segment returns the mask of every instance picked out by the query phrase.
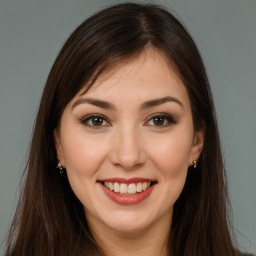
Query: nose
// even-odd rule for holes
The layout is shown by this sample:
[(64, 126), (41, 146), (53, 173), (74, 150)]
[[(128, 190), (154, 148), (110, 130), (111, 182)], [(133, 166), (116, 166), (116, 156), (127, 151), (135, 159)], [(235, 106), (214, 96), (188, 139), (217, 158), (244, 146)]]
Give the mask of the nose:
[(112, 149), (110, 155), (110, 161), (116, 166), (118, 166), (126, 170), (132, 170), (137, 168), (141, 166), (145, 163), (146, 159), (146, 154), (143, 143), (142, 139), (142, 135), (138, 129), (129, 127), (131, 128), (126, 127), (126, 129), (118, 129), (114, 135), (112, 142)]

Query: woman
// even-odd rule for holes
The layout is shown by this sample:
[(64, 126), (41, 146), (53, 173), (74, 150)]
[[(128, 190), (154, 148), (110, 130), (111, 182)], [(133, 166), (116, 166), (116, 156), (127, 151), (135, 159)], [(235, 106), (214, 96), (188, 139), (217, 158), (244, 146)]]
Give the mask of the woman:
[(36, 121), (27, 167), (26, 182), (9, 235), (6, 255), (192, 255), (241, 255), (234, 247), (230, 231), (226, 208), (227, 196), (225, 174), (211, 93), (204, 66), (196, 46), (186, 30), (171, 14), (158, 6), (127, 3), (110, 7), (92, 16), (78, 27), (63, 46), (50, 72), (42, 98)]

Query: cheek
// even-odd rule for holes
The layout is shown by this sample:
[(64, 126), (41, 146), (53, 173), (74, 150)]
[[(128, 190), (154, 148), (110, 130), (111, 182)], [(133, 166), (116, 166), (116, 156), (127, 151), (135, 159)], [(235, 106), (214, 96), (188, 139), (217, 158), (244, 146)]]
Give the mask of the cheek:
[(73, 129), (71, 133), (67, 128), (63, 134), (62, 146), (63, 156), (64, 160), (68, 178), (70, 185), (73, 191), (77, 197), (86, 208), (90, 207), (94, 204), (92, 192), (95, 184), (97, 180), (97, 175), (98, 171), (104, 160), (106, 153), (106, 149), (98, 144), (101, 141), (98, 139), (88, 137), (90, 136), (85, 136), (84, 132), (77, 130), (75, 133)]
[(169, 175), (179, 175), (180, 172), (182, 172), (188, 168), (188, 163), (190, 155), (191, 149), (191, 144), (192, 138), (186, 134), (180, 135), (176, 134), (178, 135), (163, 138), (159, 139), (154, 143), (154, 147), (152, 147), (150, 153), (151, 157), (154, 162), (164, 174)]
[(86, 136), (82, 129), (72, 129), (69, 133), (69, 129), (66, 129), (63, 138), (62, 143), (63, 159), (64, 157), (65, 166), (69, 175), (80, 176), (80, 178), (94, 175), (97, 171), (102, 163), (106, 154), (106, 149), (100, 145), (101, 142), (99, 138), (91, 138), (90, 136)]
[(163, 200), (167, 200), (172, 206), (178, 198), (184, 186), (186, 180), (188, 167), (188, 163), (190, 154), (191, 146), (191, 142), (192, 138), (189, 133), (183, 133), (181, 134), (175, 134), (175, 136), (170, 136), (167, 138), (158, 139), (157, 143), (154, 143), (154, 148), (151, 148), (151, 159), (158, 170), (161, 177), (160, 180), (161, 184), (164, 184), (163, 188), (163, 192), (165, 196)]

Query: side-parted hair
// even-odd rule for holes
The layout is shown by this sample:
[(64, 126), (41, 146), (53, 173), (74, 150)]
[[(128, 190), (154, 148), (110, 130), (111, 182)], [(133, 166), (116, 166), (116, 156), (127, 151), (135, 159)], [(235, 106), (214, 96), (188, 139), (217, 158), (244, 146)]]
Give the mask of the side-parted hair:
[(123, 60), (134, 58), (150, 47), (162, 53), (170, 65), (170, 69), (174, 70), (182, 81), (189, 96), (192, 112), (193, 121), (195, 129), (200, 129), (204, 126), (205, 134), (204, 147), (200, 157), (197, 169), (189, 168), (186, 182), (183, 191), (174, 206), (173, 218), (168, 245), (169, 255), (178, 256), (230, 256), (239, 255), (233, 244), (228, 216), (228, 202), (226, 180), (212, 96), (204, 65), (196, 46), (189, 34), (181, 23), (163, 7), (149, 4), (124, 3), (109, 7), (97, 13), (86, 20), (71, 34), (58, 55), (47, 80), (36, 119), (25, 175), (24, 191), (21, 195), (7, 241), (6, 256), (59, 256), (104, 255), (103, 251), (94, 239), (89, 229), (84, 213), (83, 206), (74, 194), (69, 184), (66, 174), (60, 175), (56, 169), (57, 158), (53, 134), (54, 129), (58, 128), (62, 114), (66, 106), (81, 89), (88, 90), (105, 70)]

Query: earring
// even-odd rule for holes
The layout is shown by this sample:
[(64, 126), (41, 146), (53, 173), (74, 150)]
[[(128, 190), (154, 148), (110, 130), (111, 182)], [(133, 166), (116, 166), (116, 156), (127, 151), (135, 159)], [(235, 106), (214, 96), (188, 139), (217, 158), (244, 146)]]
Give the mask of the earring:
[(60, 161), (58, 159), (58, 163), (56, 167), (59, 171), (60, 174), (63, 174), (64, 170), (64, 168), (62, 166)]
[(193, 167), (196, 168), (197, 168), (197, 160), (193, 160)]

